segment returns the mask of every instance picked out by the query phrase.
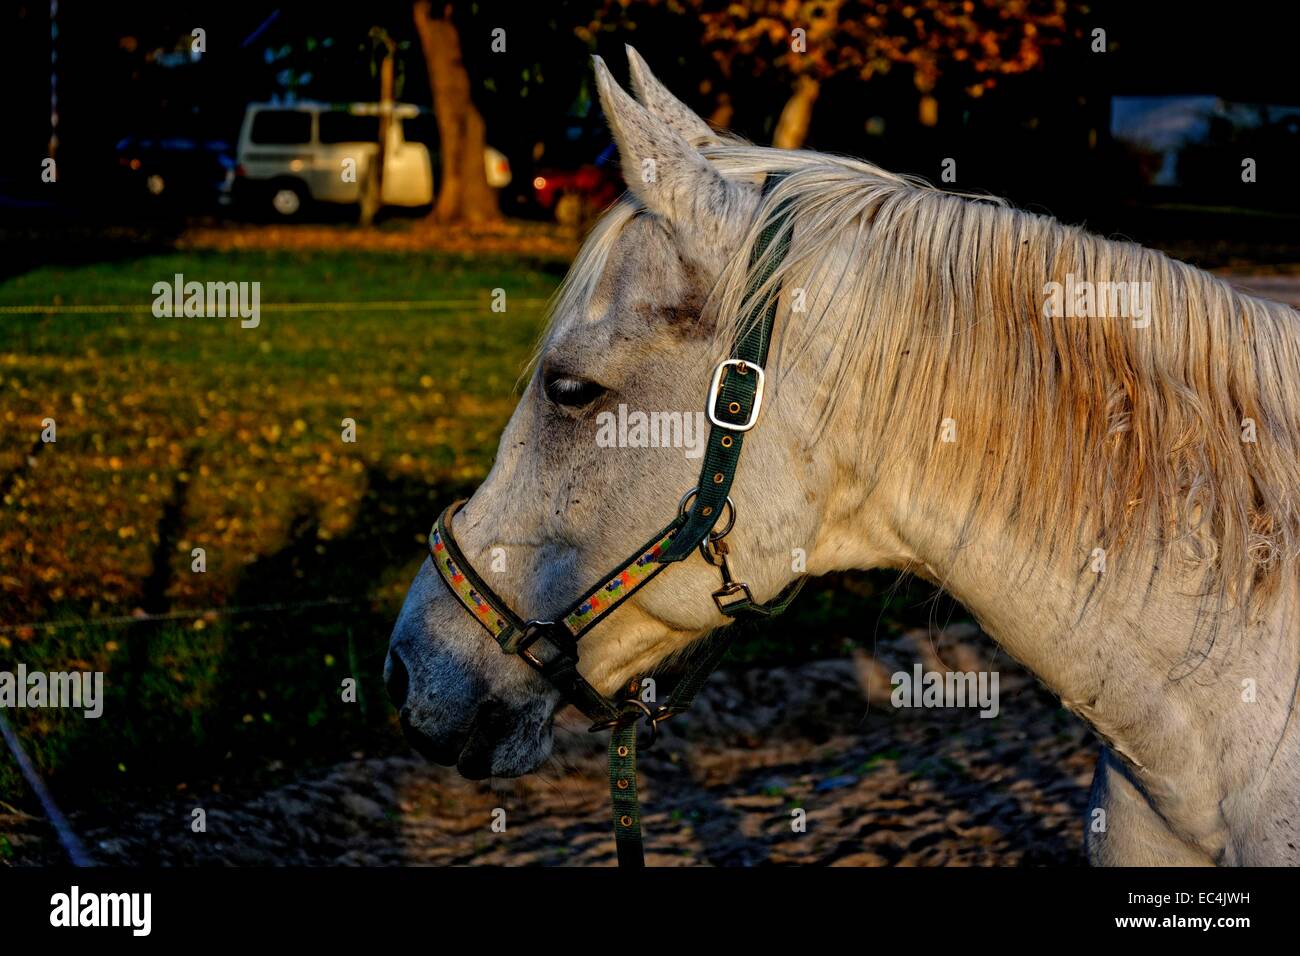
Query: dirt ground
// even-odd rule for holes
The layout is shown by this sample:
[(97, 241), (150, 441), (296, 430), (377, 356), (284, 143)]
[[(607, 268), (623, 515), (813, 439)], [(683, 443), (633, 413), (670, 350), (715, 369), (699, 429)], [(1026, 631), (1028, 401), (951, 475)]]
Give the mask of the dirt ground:
[[(666, 725), (665, 734), (642, 759), (641, 786), (648, 861), (651, 865), (1082, 865), (1082, 824), (1097, 746), (1090, 734), (1027, 674), (969, 626), (932, 634), (920, 630), (881, 640), (874, 655), (778, 668), (726, 671), (716, 676), (690, 713)], [(602, 735), (588, 735), (580, 716), (570, 711), (558, 720), (556, 755), (540, 773), (523, 779), (471, 782), (411, 755), (354, 759), (265, 792), (240, 792), (236, 782), (226, 782), (220, 794), (172, 799), (106, 822), (85, 810), (70, 815), (98, 862), (121, 865), (614, 865)], [(889, 675), (918, 661), (930, 669), (995, 670), (1000, 677), (1000, 714), (985, 720), (973, 709), (895, 709), (889, 702)], [(0, 833), (7, 833), (17, 864), (61, 861), (42, 820), (0, 814)], [(206, 810), (207, 833), (191, 832), (191, 812), (197, 804)], [(806, 833), (791, 826), (795, 809), (806, 811)], [(495, 809), (505, 810), (505, 832), (493, 832)]]

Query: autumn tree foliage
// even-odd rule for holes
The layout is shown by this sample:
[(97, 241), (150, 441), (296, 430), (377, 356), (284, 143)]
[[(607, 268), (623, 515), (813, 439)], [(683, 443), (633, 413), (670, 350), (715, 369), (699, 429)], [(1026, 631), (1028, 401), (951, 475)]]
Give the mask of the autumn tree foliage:
[(606, 0), (586, 30), (591, 33), (612, 22), (635, 23), (639, 9), (661, 6), (701, 24), (699, 42), (709, 50), (722, 76), (721, 86), (732, 96), (742, 95), (744, 80), (776, 71), (792, 91), (775, 128), (774, 145), (795, 149), (803, 143), (822, 84), (833, 76), (852, 75), (866, 81), (894, 70), (909, 70), (918, 95), (919, 121), (928, 126), (937, 123), (939, 81), (969, 97), (978, 97), (997, 86), (1000, 78), (1033, 70), (1042, 63), (1046, 49), (1063, 41), (1075, 16), (1087, 9), (1072, 0), (749, 0), (743, 3), (720, 0)]

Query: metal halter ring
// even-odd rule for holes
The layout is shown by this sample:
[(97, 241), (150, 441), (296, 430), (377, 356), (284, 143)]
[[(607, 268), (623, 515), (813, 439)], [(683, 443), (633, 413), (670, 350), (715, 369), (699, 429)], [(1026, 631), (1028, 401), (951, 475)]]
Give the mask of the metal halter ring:
[(672, 715), (665, 706), (654, 710), (638, 698), (632, 697), (622, 701), (622, 706), (630, 705), (638, 709), (640, 713), (625, 713), (605, 721), (595, 723), (588, 729), (591, 733), (620, 728), (636, 722), (644, 717), (650, 729), (650, 737), (644, 748), (648, 749), (658, 738), (658, 723)]
[[(713, 540), (717, 540), (726, 536), (733, 529), (736, 519), (736, 507), (729, 495), (725, 502), (724, 508), (730, 508), (730, 518), (721, 531), (711, 531), (708, 537)], [(679, 517), (685, 514), (690, 500), (696, 496), (699, 490), (697, 486), (686, 493), (679, 501)]]
[(622, 727), (640, 720), (642, 716), (650, 718), (653, 713), (647, 704), (634, 697), (619, 701), (623, 705), (631, 705), (640, 709), (643, 713), (622, 713), (606, 720), (593, 723), (588, 730), (592, 733)]

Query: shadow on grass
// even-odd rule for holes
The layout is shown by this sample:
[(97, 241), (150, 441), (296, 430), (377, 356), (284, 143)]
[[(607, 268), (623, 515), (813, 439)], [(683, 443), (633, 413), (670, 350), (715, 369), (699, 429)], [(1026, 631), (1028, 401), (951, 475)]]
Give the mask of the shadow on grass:
[(4, 229), (4, 255), (0, 257), (0, 282), (40, 268), (77, 266), (103, 262), (119, 262), (172, 252), (185, 224), (182, 219), (161, 219), (121, 225), (106, 221), (68, 219), (54, 215), (38, 221), (10, 222)]
[[(55, 791), (73, 810), (97, 803), (105, 806), (164, 788), (220, 786), (224, 781), (257, 787), (362, 749), (404, 749), (381, 685), (387, 642), (400, 600), (393, 577), (423, 559), (418, 539), (426, 533), (438, 503), (469, 489), (462, 486), (437, 486), (371, 469), (349, 532), (336, 538), (322, 535), (318, 515), (301, 504), (281, 548), (247, 566), (226, 606), (237, 613), (205, 619), (145, 620), (43, 632), (5, 656), (23, 660), (30, 669), (82, 669), (102, 657), (110, 641), (125, 645), (104, 678), (104, 717), (88, 721), (79, 710), (14, 711), (19, 732)], [(188, 609), (172, 607), (169, 592), (177, 561), (191, 559), (176, 553), (176, 542), (186, 537), (185, 486), (177, 482), (159, 517), (152, 570), (142, 585), (141, 607), (152, 616)], [(0, 754), (0, 799), (25, 805), (29, 800), (9, 756)], [(60, 607), (49, 618), (87, 618), (88, 608)], [(343, 700), (346, 679), (355, 680), (355, 701)], [(382, 584), (389, 584), (387, 599), (375, 597)]]
[[(296, 513), (284, 546), (247, 567), (231, 603), (239, 607), (290, 606), (284, 613), (272, 611), (235, 623), (222, 658), (221, 677), (214, 696), (221, 704), (231, 754), (300, 762), (304, 755), (334, 756), (372, 741), (376, 731), (391, 731), (389, 710), (382, 686), (383, 661), (397, 608), (373, 597), (398, 568), (418, 563), (423, 553), (417, 540), (426, 532), (436, 508), (453, 491), (371, 469), (349, 533), (338, 538), (323, 534), (317, 515), (305, 507)], [(356, 703), (343, 702), (345, 680), (355, 680)]]

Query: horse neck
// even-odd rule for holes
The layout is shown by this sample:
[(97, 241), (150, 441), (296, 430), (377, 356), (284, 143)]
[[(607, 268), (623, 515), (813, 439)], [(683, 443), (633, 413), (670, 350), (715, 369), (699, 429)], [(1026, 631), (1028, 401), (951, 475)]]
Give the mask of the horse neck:
[[(824, 502), (818, 544), (809, 555), (808, 570), (893, 568), (918, 574), (954, 594), (1001, 647), (1031, 670), (1123, 758), (1188, 837), (1211, 845), (1219, 839), (1220, 819), (1203, 809), (1216, 801), (1196, 798), (1208, 789), (1224, 793), (1268, 763), (1284, 731), (1295, 687), (1277, 688), (1242, 721), (1242, 681), (1276, 673), (1291, 681), (1300, 665), (1294, 622), (1296, 594), (1285, 594), (1268, 616), (1248, 623), (1234, 612), (1208, 612), (1196, 595), (1198, 583), (1167, 572), (1152, 580), (1149, 571), (1163, 560), (1157, 553), (1127, 553), (1123, 580), (1100, 583), (1081, 542), (1076, 555), (1028, 555), (1012, 533), (1011, 513), (984, 514), (972, 523), (971, 502), (954, 496), (934, 467), (925, 436), (916, 435), (914, 456), (906, 454), (907, 441), (889, 446), (898, 456), (883, 464), (874, 451), (882, 442), (876, 434), (859, 433), (851, 440), (821, 438), (818, 499)], [(832, 321), (819, 345), (823, 361), (808, 363), (812, 370), (835, 361), (837, 349), (850, 337)], [(860, 381), (841, 404), (849, 411), (881, 405), (882, 396)], [(805, 395), (825, 394), (818, 375), (813, 370), (792, 389)], [(892, 385), (893, 402), (908, 401), (907, 380)], [(1198, 666), (1189, 667), (1189, 652), (1215, 648)], [(845, 416), (838, 416), (827, 432), (851, 432)]]

